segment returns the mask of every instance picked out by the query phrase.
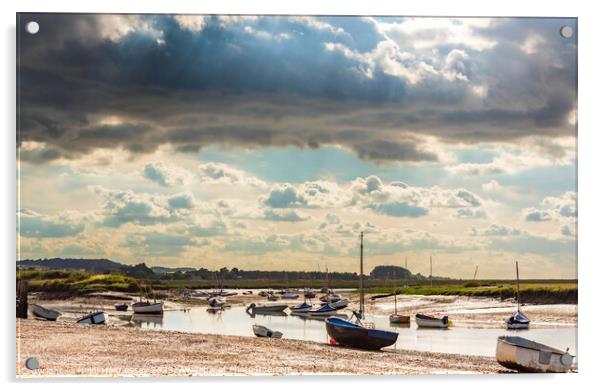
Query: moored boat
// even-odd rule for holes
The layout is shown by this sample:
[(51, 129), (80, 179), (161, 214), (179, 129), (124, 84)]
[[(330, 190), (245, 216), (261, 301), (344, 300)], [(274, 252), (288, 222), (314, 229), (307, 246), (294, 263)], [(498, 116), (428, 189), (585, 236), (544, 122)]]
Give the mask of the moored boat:
[(333, 303), (338, 301), (341, 300), (341, 296), (335, 293), (331, 293), (320, 297), (320, 301), (324, 303)]
[(323, 305), (317, 309), (313, 309), (305, 312), (305, 314), (312, 316), (329, 316), (333, 315), (337, 313), (337, 309), (336, 309), (332, 307), (328, 304)]
[(396, 314), (390, 314), (389, 319), (390, 323), (397, 324), (409, 324), (411, 320), (410, 316), (406, 315)]
[(516, 336), (499, 336), (496, 348), (496, 359), (499, 364), (509, 369), (516, 370), (520, 372), (542, 372), (561, 373), (569, 371), (572, 367), (574, 356), (568, 353), (568, 349), (564, 351), (524, 338)]
[(84, 316), (77, 320), (77, 323), (82, 324), (103, 324), (107, 321), (109, 317), (107, 313), (103, 311), (99, 311), (94, 313), (88, 314)]
[(281, 332), (277, 331), (273, 331), (265, 326), (255, 324), (252, 326), (254, 334), (258, 337), (273, 338), (281, 338), (283, 334)]
[[(394, 276), (394, 313), (389, 316), (389, 319), (390, 323), (395, 324), (409, 324), (410, 322), (410, 317), (411, 316), (398, 314), (397, 309), (397, 291), (395, 273)], [(406, 265), (407, 263), (407, 256), (406, 258)]]
[(313, 309), (313, 306), (307, 303), (308, 302), (304, 302), (300, 304), (297, 304), (299, 305), (289, 307), (291, 313), (305, 313)]
[(299, 296), (300, 295), (294, 292), (288, 291), (281, 295), (282, 300), (283, 299), (297, 299)]
[(32, 309), (32, 313), (37, 317), (43, 318), (47, 320), (54, 321), (62, 314), (58, 311), (47, 308), (37, 304), (33, 304), (31, 305)]
[(115, 310), (120, 311), (127, 311), (128, 307), (128, 305), (127, 303), (123, 303), (121, 304), (117, 304), (114, 306)]
[(211, 308), (223, 308), (226, 304), (225, 300), (220, 298), (221, 297), (213, 297), (209, 299), (208, 298), (208, 303)]
[(245, 309), (249, 313), (255, 314), (270, 313), (278, 313), (282, 312), (289, 307), (285, 304), (279, 305), (261, 305), (259, 306), (254, 303), (252, 303)]
[(510, 317), (506, 321), (506, 328), (510, 330), (510, 329), (515, 330), (528, 329), (530, 324), (530, 320), (525, 314), (521, 312), (520, 307), (520, 293), (519, 274), (518, 261), (516, 261), (516, 293), (517, 311)]
[(333, 302), (327, 304), (337, 310), (340, 310), (346, 308), (349, 304), (349, 300), (347, 299), (340, 299), (340, 300)]
[(438, 317), (430, 315), (422, 314), (418, 313), (415, 317), (416, 323), (418, 327), (431, 328), (449, 328), (449, 321), (448, 316)]
[(163, 308), (164, 302), (158, 302), (152, 303), (148, 301), (141, 301), (133, 304), (132, 307), (134, 313), (143, 314), (163, 314)]
[(344, 346), (355, 348), (371, 350), (378, 350), (384, 347), (389, 346), (395, 343), (399, 334), (395, 332), (370, 328), (335, 317), (328, 317), (325, 322), (328, 335), (337, 343)]
[(270, 294), (267, 297), (268, 301), (278, 301), (278, 297), (276, 295)]
[(336, 343), (342, 345), (360, 349), (377, 350), (395, 343), (398, 337), (398, 333), (392, 331), (375, 329), (373, 324), (363, 324), (364, 312), (365, 304), (363, 280), (364, 275), (363, 270), (363, 232), (360, 233), (360, 258), (359, 289), (360, 295), (359, 308), (358, 312), (354, 311), (353, 314), (356, 318), (356, 324), (336, 317), (330, 317), (325, 320), (327, 335)]
[(506, 325), (507, 329), (515, 330), (528, 329), (530, 324), (530, 320), (519, 310), (517, 312), (506, 320)]

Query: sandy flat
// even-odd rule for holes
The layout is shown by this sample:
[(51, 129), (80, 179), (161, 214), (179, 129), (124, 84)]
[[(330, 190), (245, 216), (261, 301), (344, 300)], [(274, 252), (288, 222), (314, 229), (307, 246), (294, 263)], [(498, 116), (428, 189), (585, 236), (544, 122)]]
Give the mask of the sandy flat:
[[(312, 342), (186, 333), (165, 331), (154, 331), (106, 325), (78, 325), (66, 320), (53, 322), (32, 319), (24, 320), (17, 319), (17, 352), (16, 373), (20, 377), (59, 376), (178, 376), (337, 374), (372, 375), (460, 373), (496, 373), (505, 371), (493, 358), (422, 352), (384, 350), (380, 352), (367, 352)], [(41, 367), (33, 372), (25, 368), (24, 363), (29, 356), (37, 358)]]

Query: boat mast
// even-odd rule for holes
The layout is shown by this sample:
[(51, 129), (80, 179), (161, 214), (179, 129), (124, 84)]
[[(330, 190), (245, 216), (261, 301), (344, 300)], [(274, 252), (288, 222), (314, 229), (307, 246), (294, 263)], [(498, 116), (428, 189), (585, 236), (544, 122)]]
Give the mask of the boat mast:
[(396, 295), (397, 297), (396, 280), (396, 274), (394, 271), (394, 291), (395, 309), (395, 315), (397, 315), (397, 302)]
[(432, 256), (430, 256), (430, 285), (432, 289), (432, 280), (433, 276), (432, 271)]
[(518, 261), (516, 261), (516, 310), (519, 311), (520, 311), (520, 286), (518, 280)]
[(360, 317), (363, 318), (364, 316), (364, 299), (363, 278), (363, 230), (360, 234), (360, 278), (359, 282), (360, 292)]

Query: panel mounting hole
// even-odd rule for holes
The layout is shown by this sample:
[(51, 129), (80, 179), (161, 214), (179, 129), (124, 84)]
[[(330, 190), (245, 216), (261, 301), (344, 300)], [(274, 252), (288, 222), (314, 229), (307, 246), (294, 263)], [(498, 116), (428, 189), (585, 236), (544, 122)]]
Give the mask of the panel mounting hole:
[(572, 27), (568, 26), (562, 26), (560, 30), (560, 35), (564, 38), (571, 38), (573, 35), (573, 31)]
[(31, 21), (27, 23), (25, 27), (27, 32), (30, 34), (37, 34), (39, 30), (40, 27), (38, 23), (34, 21)]
[(27, 368), (31, 370), (37, 370), (39, 367), (39, 362), (36, 357), (31, 357), (27, 359), (25, 363), (26, 368)]

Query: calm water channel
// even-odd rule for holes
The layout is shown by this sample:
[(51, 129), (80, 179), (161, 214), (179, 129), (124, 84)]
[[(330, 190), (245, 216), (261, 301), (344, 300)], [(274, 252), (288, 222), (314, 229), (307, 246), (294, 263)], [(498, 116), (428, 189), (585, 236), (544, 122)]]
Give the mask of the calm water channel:
[[(324, 321), (319, 319), (290, 315), (283, 316), (271, 315), (260, 315), (250, 316), (241, 305), (214, 313), (209, 312), (206, 307), (194, 307), (186, 311), (182, 310), (166, 311), (163, 316), (133, 315), (131, 321), (134, 326), (142, 328), (239, 336), (253, 336), (252, 324), (260, 324), (283, 333), (283, 338), (313, 341), (327, 343), (327, 336)], [(399, 331), (399, 336), (394, 348), (399, 349), (472, 355), (494, 356), (497, 337), (501, 335), (518, 335), (562, 349), (569, 348), (572, 354), (576, 354), (577, 336), (577, 327), (537, 328), (520, 331), (509, 331), (502, 328), (502, 320), (499, 328), (476, 328), (452, 327), (446, 330), (417, 328), (413, 320), (409, 327), (399, 327), (391, 326), (386, 316), (368, 316), (366, 320), (374, 323), (377, 328)], [(351, 316), (350, 312), (342, 311), (343, 316)]]

